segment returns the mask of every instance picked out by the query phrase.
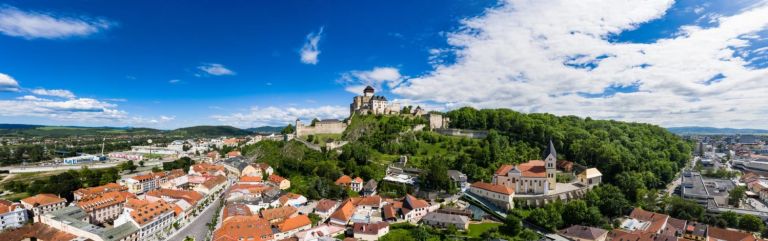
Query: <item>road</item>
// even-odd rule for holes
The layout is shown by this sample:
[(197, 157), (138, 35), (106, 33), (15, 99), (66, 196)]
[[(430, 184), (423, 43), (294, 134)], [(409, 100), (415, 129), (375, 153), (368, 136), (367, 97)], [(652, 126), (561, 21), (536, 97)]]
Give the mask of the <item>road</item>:
[(172, 236), (166, 239), (166, 241), (182, 241), (188, 236), (193, 237), (195, 241), (203, 241), (207, 240), (209, 230), (207, 225), (211, 220), (220, 205), (220, 198), (213, 201), (213, 204), (209, 205), (205, 210), (190, 223), (186, 224), (179, 232), (177, 232)]

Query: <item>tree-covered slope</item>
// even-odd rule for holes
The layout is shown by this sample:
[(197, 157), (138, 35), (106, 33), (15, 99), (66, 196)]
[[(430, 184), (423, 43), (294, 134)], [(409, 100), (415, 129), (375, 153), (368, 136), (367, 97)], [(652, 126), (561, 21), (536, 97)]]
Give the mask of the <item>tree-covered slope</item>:
[(181, 128), (173, 130), (168, 134), (172, 135), (182, 136), (189, 137), (205, 137), (228, 136), (244, 136), (252, 133), (249, 131), (230, 126), (194, 126), (192, 127)]

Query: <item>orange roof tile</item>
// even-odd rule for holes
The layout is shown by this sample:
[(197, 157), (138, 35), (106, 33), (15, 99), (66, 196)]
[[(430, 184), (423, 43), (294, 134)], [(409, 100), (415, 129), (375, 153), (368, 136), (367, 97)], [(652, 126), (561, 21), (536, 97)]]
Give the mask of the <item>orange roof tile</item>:
[(260, 211), (261, 216), (265, 219), (270, 221), (275, 220), (287, 218), (291, 216), (299, 211), (294, 207), (292, 206), (283, 206), (285, 207), (281, 207), (270, 209), (264, 209)]
[(749, 233), (732, 230), (722, 229), (724, 228), (718, 228), (710, 225), (708, 228), (708, 240), (713, 241), (753, 241), (757, 240), (753, 235)]
[(269, 175), (268, 180), (274, 183), (279, 183), (285, 180), (287, 180), (286, 179), (278, 175), (272, 174), (273, 175)]
[(262, 182), (262, 177), (260, 176), (242, 176), (241, 178), (240, 176), (239, 182)]
[(42, 206), (61, 203), (66, 201), (66, 199), (58, 197), (58, 196), (51, 194), (38, 194), (36, 195), (31, 197), (25, 198), (21, 200), (22, 202), (30, 204), (33, 206), (41, 205)]
[(302, 197), (303, 196), (298, 194), (292, 193), (287, 193), (279, 197), (279, 199), (278, 199), (281, 204), (281, 205), (285, 205), (289, 200), (297, 199)]
[(251, 240), (255, 241), (270, 240), (272, 239), (272, 231), (270, 223), (268, 221), (255, 216), (236, 216), (225, 220), (222, 222), (222, 226), (214, 232), (213, 241), (228, 241)]
[(145, 195), (147, 195), (161, 198), (166, 197), (176, 199), (182, 199), (193, 206), (197, 204), (198, 201), (203, 200), (204, 196), (198, 192), (194, 191), (185, 190), (167, 189), (158, 189), (150, 191)]
[(104, 185), (86, 188), (81, 188), (73, 192), (74, 194), (79, 196), (84, 197), (91, 195), (105, 193), (103, 192), (118, 191), (125, 191), (129, 188), (122, 186), (116, 183), (109, 183)]
[(213, 188), (216, 186), (226, 182), (227, 180), (227, 178), (223, 176), (219, 175), (218, 175), (207, 180), (200, 185), (204, 185), (203, 186), (209, 189)]
[(479, 181), (472, 184), (471, 187), (473, 187), (493, 192), (507, 195), (511, 195), (514, 194), (514, 189), (507, 187), (503, 185), (498, 185), (489, 183), (481, 182), (480, 183)]
[(292, 230), (312, 224), (311, 220), (309, 219), (307, 215), (298, 215), (298, 216), (291, 218), (289, 218), (282, 222), (277, 225), (279, 230), (282, 232), (286, 232)]
[(107, 193), (95, 195), (91, 195), (77, 202), (77, 206), (88, 212), (121, 204), (126, 202), (127, 198), (135, 198), (135, 195), (127, 192), (107, 192)]
[(335, 181), (335, 184), (338, 185), (349, 184), (352, 180), (352, 178), (346, 175), (343, 175)]
[(159, 201), (150, 203), (133, 211), (131, 211), (130, 215), (139, 225), (143, 225), (151, 221), (165, 213), (169, 212), (173, 212), (173, 208), (166, 201), (161, 200)]
[(241, 216), (251, 216), (253, 215), (249, 207), (245, 204), (242, 204), (234, 203), (232, 204), (226, 204), (224, 208), (223, 215), (223, 220), (225, 220), (230, 217)]
[(382, 199), (380, 196), (376, 195), (372, 196), (370, 196), (361, 198), (360, 201), (358, 201), (356, 205), (360, 206), (362, 205), (369, 206), (378, 207), (381, 205)]
[(349, 221), (353, 214), (354, 214), (355, 208), (351, 201), (352, 200), (347, 199), (331, 216), (331, 218), (343, 221)]

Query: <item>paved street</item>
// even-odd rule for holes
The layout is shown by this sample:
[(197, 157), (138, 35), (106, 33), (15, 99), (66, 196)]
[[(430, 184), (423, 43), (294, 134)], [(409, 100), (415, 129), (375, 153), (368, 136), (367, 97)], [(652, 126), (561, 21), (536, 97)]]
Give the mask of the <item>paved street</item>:
[(213, 204), (208, 207), (191, 223), (184, 226), (181, 231), (176, 233), (175, 235), (165, 240), (170, 241), (182, 241), (188, 236), (193, 237), (197, 241), (205, 241), (208, 235), (208, 230), (207, 223), (210, 222), (213, 216), (218, 208), (220, 199), (216, 199)]

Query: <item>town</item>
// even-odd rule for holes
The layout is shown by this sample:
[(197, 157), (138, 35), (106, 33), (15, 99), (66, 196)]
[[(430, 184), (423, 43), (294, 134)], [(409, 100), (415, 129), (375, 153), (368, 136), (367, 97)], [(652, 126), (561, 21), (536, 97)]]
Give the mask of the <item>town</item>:
[[(427, 112), (420, 108), (403, 107), (376, 94), (370, 85), (350, 105), (350, 117), (345, 120), (316, 120), (304, 125), (300, 119), (277, 133), (232, 137), (192, 138), (157, 142), (145, 137), (144, 144), (106, 152), (97, 148), (90, 153), (54, 159), (39, 165), (7, 166), (3, 184), (3, 197), (15, 200), (0, 200), (2, 240), (92, 240), (96, 241), (177, 240), (425, 240), (432, 238), (452, 240), (672, 240), (758, 240), (763, 236), (768, 215), (768, 180), (765, 176), (763, 140), (760, 136), (683, 136), (691, 144), (690, 155), (684, 155), (679, 170), (669, 169), (604, 177), (606, 163), (568, 161), (557, 147), (563, 141), (550, 136), (528, 160), (494, 160), (489, 173), (475, 171), (471, 168), (451, 169), (423, 156), (419, 151), (391, 152), (401, 154), (378, 157), (392, 160), (381, 164), (372, 155), (355, 153), (368, 149), (357, 142), (367, 136), (352, 129), (366, 121), (395, 120), (407, 123), (393, 136), (416, 135), (449, 143), (490, 143), (500, 137), (495, 130), (456, 125), (455, 113)], [(330, 155), (349, 160), (346, 165), (362, 165), (366, 168), (338, 167), (322, 162)], [(25, 182), (18, 177), (53, 172), (48, 180)], [(291, 164), (297, 157), (315, 160), (320, 163)], [(297, 174), (308, 168), (318, 177)], [(382, 165), (370, 174), (366, 167)], [(655, 178), (658, 184), (643, 184)], [(367, 155), (358, 161), (355, 155)], [(320, 160), (306, 155), (320, 155)]]

